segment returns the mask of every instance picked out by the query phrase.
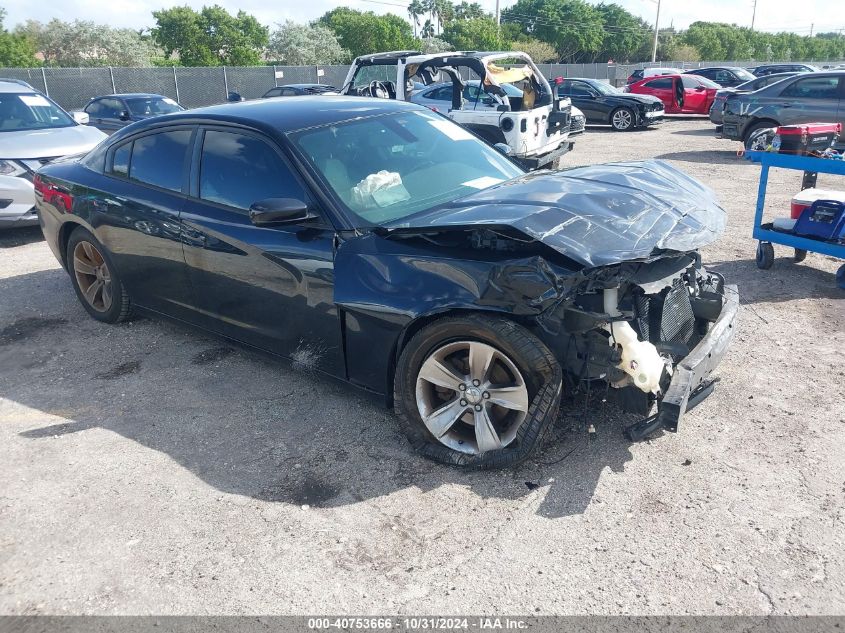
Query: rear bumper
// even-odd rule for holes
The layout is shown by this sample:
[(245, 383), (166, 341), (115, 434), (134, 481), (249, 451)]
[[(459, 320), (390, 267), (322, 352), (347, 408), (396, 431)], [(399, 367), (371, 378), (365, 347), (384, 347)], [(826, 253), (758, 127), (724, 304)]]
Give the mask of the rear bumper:
[(534, 170), (546, 167), (553, 163), (557, 159), (573, 149), (575, 143), (567, 139), (557, 149), (542, 155), (529, 157), (514, 157), (512, 158), (526, 169), (530, 170)]
[(713, 391), (714, 383), (708, 378), (721, 361), (734, 335), (739, 303), (738, 286), (728, 285), (724, 287), (725, 301), (718, 319), (714, 322), (707, 334), (688, 355), (676, 364), (669, 387), (658, 405), (656, 414), (628, 428), (625, 432), (631, 440), (640, 440), (661, 429), (676, 431), (685, 412), (694, 407)]

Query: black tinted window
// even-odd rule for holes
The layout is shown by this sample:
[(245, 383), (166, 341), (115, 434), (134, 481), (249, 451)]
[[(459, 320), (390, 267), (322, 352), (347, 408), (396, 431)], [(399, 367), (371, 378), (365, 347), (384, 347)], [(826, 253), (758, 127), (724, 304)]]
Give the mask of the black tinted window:
[(582, 82), (571, 82), (571, 90), (569, 94), (573, 96), (589, 96), (593, 95), (593, 90), (587, 85)]
[(132, 146), (132, 142), (126, 143), (114, 150), (112, 172), (115, 174), (123, 176), (127, 176), (129, 171), (129, 163)]
[(646, 83), (645, 86), (649, 88), (656, 89), (672, 89), (673, 83), (672, 78), (659, 78)]
[(235, 133), (215, 131), (206, 131), (203, 144), (200, 173), (200, 198), (247, 210), (253, 203), (268, 198), (294, 198), (304, 201), (304, 191), (285, 163), (272, 147), (262, 140), (253, 137)]
[(781, 92), (781, 96), (786, 97), (810, 99), (838, 99), (838, 77), (807, 77), (796, 81), (789, 85)]
[(83, 110), (88, 113), (90, 117), (101, 117), (102, 106), (100, 101), (95, 101), (88, 104)]
[(433, 90), (426, 94), (426, 98), (430, 99), (448, 101), (452, 101), (452, 86), (446, 86), (448, 87), (443, 87)]
[(179, 130), (154, 134), (142, 137), (134, 141), (129, 174), (131, 179), (179, 192), (182, 187), (185, 155), (191, 138), (191, 130)]

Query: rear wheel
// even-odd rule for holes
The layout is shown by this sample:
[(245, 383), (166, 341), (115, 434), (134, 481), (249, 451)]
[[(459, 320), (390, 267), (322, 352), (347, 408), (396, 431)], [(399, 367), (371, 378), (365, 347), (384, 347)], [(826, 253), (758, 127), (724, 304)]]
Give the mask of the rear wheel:
[(90, 232), (81, 227), (74, 230), (67, 243), (66, 260), (74, 289), (83, 306), (93, 318), (104, 322), (115, 323), (125, 320), (130, 314), (131, 306), (129, 298), (109, 258), (106, 250)]
[(633, 129), (635, 120), (633, 111), (628, 108), (619, 108), (611, 114), (611, 125), (615, 131), (628, 131)]
[(557, 415), (561, 385), (561, 371), (551, 352), (538, 338), (520, 326), (507, 320), (473, 315), (440, 319), (424, 328), (409, 341), (399, 359), (394, 385), (394, 406), (405, 432), (415, 449), (427, 457), (443, 463), (472, 468), (502, 467), (522, 462), (536, 449)]
[(807, 258), (808, 251), (804, 249), (799, 249), (795, 248), (794, 251), (793, 261), (797, 263), (803, 262)]

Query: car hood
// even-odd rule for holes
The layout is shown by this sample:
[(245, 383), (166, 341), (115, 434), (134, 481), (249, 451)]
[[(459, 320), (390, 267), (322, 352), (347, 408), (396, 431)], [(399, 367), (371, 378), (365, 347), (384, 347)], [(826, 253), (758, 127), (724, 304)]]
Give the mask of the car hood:
[(87, 152), (107, 136), (98, 129), (84, 125), (75, 125), (66, 127), (32, 130), (0, 132), (0, 158), (17, 159), (25, 159), (54, 157)]
[(633, 101), (646, 104), (663, 103), (658, 97), (652, 95), (628, 93), (618, 94), (612, 95), (612, 98), (624, 101)]
[(714, 241), (725, 228), (726, 215), (712, 190), (664, 161), (649, 160), (596, 165), (556, 172), (538, 171), (500, 184), (386, 227), (387, 232), (421, 232), (437, 228), (509, 227), (537, 240), (587, 268), (653, 257), (663, 251), (685, 252), (697, 249)]

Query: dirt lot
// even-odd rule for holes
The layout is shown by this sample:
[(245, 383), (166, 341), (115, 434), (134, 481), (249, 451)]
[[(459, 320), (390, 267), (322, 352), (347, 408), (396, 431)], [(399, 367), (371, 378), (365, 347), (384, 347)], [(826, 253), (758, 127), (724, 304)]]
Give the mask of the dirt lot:
[[(427, 462), (411, 452), (392, 414), (359, 393), (175, 326), (146, 319), (109, 327), (89, 319), (37, 230), (15, 230), (0, 236), (0, 614), (331, 613), (537, 614), (606, 613), (842, 613), (845, 609), (845, 473), (845, 406), (844, 402), (845, 292), (836, 288), (834, 274), (840, 262), (812, 253), (804, 264), (793, 264), (782, 247), (772, 271), (757, 271), (750, 234), (759, 168), (735, 158), (736, 144), (714, 139), (709, 122), (675, 119), (654, 130), (625, 134), (589, 129), (565, 164), (652, 157), (667, 159), (716, 189), (729, 215), (728, 232), (704, 253), (705, 262), (739, 285), (743, 304), (739, 329), (714, 395), (687, 416), (680, 431), (632, 446), (622, 435), (623, 415), (611, 408), (584, 416), (581, 406), (567, 406), (552, 440), (536, 459), (515, 471), (466, 474)], [(801, 180), (795, 172), (772, 172), (771, 205), (785, 211)], [(591, 440), (584, 424), (595, 423), (598, 431)]]

